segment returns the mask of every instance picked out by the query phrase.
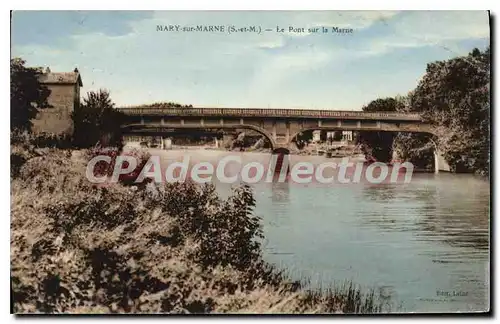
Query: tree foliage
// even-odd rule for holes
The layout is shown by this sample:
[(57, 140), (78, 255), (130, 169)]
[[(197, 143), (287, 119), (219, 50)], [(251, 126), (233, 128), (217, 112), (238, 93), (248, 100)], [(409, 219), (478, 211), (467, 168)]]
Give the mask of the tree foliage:
[(50, 94), (50, 90), (44, 85), (40, 83), (39, 76), (44, 73), (41, 68), (31, 68), (25, 67), (25, 61), (19, 58), (15, 58), (10, 60), (10, 92), (11, 114), (11, 131), (31, 131), (32, 125), (31, 119), (35, 118), (39, 108), (44, 108), (49, 106), (47, 100)]
[[(392, 160), (392, 148), (395, 134), (391, 132), (370, 132), (364, 131), (359, 134), (358, 140), (362, 145), (363, 152), (368, 159), (374, 159), (381, 162), (388, 162)], [(379, 112), (383, 111), (392, 112), (401, 110), (401, 101), (394, 98), (383, 98), (374, 100), (367, 105), (365, 105), (362, 109), (367, 112)]]
[(192, 182), (156, 184), (152, 182), (141, 188), (120, 185), (100, 186), (92, 185), (85, 176), (86, 160), (72, 158), (63, 150), (49, 150), (40, 156), (31, 146), (17, 145), (10, 149), (26, 160), (11, 181), (12, 210), (11, 221), (11, 312), (29, 314), (52, 313), (108, 314), (209, 313), (370, 313), (379, 312), (388, 302), (372, 290), (363, 293), (358, 286), (348, 282), (341, 286), (336, 285), (326, 292), (306, 290), (300, 281), (291, 280), (286, 274), (265, 261), (262, 256), (263, 242), (262, 218), (254, 213), (255, 201), (251, 188), (247, 186), (236, 187), (228, 198), (223, 199), (217, 195), (214, 185), (198, 186)]
[(144, 104), (137, 107), (140, 108), (193, 108), (193, 106), (191, 105), (183, 105), (178, 103), (170, 102), (154, 102), (156, 103), (148, 104)]
[[(466, 56), (457, 57), (449, 60), (429, 63), (424, 76), (414, 91), (408, 95), (408, 110), (421, 113), (425, 120), (436, 125), (439, 133), (435, 142), (449, 164), (454, 171), (473, 171), (484, 174), (489, 172), (490, 104), (490, 48), (482, 52), (476, 48)], [(433, 145), (429, 136), (412, 134), (403, 136), (398, 144), (407, 148), (399, 151), (406, 152), (407, 158), (420, 160), (425, 153), (428, 160), (430, 155), (425, 149)]]
[(89, 147), (98, 144), (102, 146), (119, 146), (121, 141), (121, 135), (120, 128), (124, 118), (123, 114), (116, 110), (114, 104), (111, 99), (108, 91), (102, 89), (96, 92), (88, 92), (87, 97), (83, 99), (83, 103), (72, 112), (72, 117), (74, 124), (74, 142), (77, 147)]

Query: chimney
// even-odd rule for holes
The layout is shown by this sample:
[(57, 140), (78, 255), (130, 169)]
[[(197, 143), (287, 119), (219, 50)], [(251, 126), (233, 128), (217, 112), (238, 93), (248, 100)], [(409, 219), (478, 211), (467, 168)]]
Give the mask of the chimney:
[(75, 73), (79, 73), (79, 70), (75, 67), (74, 71)]
[(47, 74), (51, 73), (51, 71), (49, 67), (47, 67), (45, 71), (46, 75)]

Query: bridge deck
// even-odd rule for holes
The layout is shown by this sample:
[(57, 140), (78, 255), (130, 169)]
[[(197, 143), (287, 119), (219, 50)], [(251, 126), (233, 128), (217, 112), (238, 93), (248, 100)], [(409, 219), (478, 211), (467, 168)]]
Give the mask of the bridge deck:
[(413, 121), (422, 121), (420, 114), (410, 113), (384, 112), (343, 111), (327, 110), (286, 109), (265, 109), (243, 108), (149, 108), (127, 108), (123, 107), (117, 109), (129, 116), (175, 116), (182, 117), (195, 116), (206, 117), (210, 116), (231, 117), (265, 117), (288, 118), (327, 118), (350, 119), (363, 120), (361, 119), (374, 120), (390, 120)]

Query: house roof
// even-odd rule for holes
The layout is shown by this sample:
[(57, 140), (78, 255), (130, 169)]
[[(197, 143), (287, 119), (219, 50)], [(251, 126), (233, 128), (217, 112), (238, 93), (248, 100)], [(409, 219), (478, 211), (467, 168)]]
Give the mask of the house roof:
[(74, 84), (78, 83), (79, 87), (83, 86), (79, 71), (75, 69), (75, 72), (50, 72), (50, 70), (40, 75), (40, 82), (46, 84)]

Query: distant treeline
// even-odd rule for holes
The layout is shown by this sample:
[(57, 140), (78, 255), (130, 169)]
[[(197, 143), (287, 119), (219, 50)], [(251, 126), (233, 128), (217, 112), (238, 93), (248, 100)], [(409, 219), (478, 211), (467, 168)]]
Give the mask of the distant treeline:
[(177, 103), (171, 102), (154, 102), (156, 103), (147, 104), (143, 104), (136, 106), (133, 107), (137, 108), (193, 108), (193, 106), (191, 105), (185, 105)]

